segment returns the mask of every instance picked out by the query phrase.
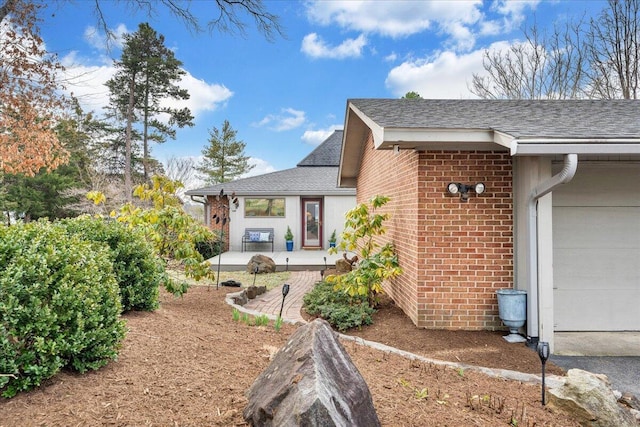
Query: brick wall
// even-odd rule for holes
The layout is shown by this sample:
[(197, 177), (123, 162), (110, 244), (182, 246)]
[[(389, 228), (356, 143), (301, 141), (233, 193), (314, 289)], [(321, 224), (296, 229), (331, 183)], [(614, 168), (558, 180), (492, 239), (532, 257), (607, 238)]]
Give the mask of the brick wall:
[(218, 214), (221, 218), (225, 213), (228, 219), (229, 213), (228, 209), (229, 203), (227, 195), (218, 199), (216, 196), (207, 196), (207, 200), (210, 206), (210, 212), (211, 218), (209, 218), (210, 227), (213, 231), (220, 232), (222, 229), (224, 233), (224, 247), (223, 251), (229, 251), (229, 220), (223, 227), (222, 219), (216, 224), (216, 219), (212, 216)]
[[(382, 194), (393, 198), (385, 208), (392, 215), (385, 238), (394, 242), (404, 275), (384, 287), (417, 326), (438, 329), (494, 330), (500, 327), (495, 290), (513, 286), (513, 235), (512, 162), (507, 152), (418, 152), (408, 150), (395, 154), (391, 151), (373, 150), (373, 142), (369, 140), (363, 153), (361, 168), (358, 179), (358, 203), (366, 201), (376, 194)], [(446, 184), (453, 181), (468, 184), (485, 182), (486, 192), (478, 196), (471, 192), (468, 202), (461, 202), (459, 196), (452, 196), (446, 190)]]

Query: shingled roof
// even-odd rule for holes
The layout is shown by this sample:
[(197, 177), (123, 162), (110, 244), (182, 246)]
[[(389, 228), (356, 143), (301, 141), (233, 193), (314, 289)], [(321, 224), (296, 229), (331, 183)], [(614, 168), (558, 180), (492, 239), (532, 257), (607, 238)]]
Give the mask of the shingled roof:
[(474, 129), (499, 131), (517, 138), (637, 138), (640, 134), (640, 103), (636, 100), (479, 100), (461, 99), (457, 100), (409, 99), (350, 99), (349, 102), (382, 128)]
[(255, 195), (272, 196), (298, 195), (305, 196), (332, 195), (355, 195), (355, 188), (341, 188), (337, 187), (338, 177), (338, 170), (342, 141), (343, 132), (340, 130), (335, 132), (313, 151), (294, 168), (241, 179), (225, 183), (187, 191), (187, 195), (203, 196), (219, 194), (222, 189), (228, 194), (234, 193), (239, 196)]

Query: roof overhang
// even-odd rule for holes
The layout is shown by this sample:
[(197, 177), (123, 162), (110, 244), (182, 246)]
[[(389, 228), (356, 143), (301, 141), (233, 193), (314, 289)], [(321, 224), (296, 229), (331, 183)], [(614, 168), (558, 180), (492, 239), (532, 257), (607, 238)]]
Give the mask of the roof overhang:
[(587, 135), (583, 138), (527, 137), (517, 136), (495, 129), (435, 128), (384, 127), (373, 120), (349, 101), (346, 111), (342, 150), (337, 184), (341, 187), (355, 187), (365, 144), (371, 133), (373, 141), (373, 148), (378, 150), (391, 149), (426, 151), (509, 151), (512, 156), (534, 156), (572, 154), (585, 155), (640, 155), (640, 136), (636, 138), (591, 138)]

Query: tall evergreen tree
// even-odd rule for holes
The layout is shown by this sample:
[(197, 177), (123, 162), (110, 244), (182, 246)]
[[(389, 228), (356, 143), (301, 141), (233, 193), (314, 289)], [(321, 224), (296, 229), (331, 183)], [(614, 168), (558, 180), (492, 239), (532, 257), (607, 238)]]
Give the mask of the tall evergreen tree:
[(225, 120), (221, 130), (215, 127), (209, 131), (210, 137), (208, 141), (210, 145), (201, 150), (204, 157), (196, 169), (204, 175), (205, 181), (209, 184), (214, 184), (228, 182), (235, 179), (251, 170), (255, 166), (248, 163), (249, 157), (244, 155), (244, 150), (246, 146), (244, 142), (236, 140), (237, 131), (233, 129), (227, 120)]
[[(138, 124), (143, 146), (143, 174), (145, 181), (149, 179), (150, 171), (150, 156), (149, 141), (161, 143), (170, 138), (175, 140), (176, 132), (175, 127), (193, 126), (193, 116), (188, 108), (180, 109), (169, 107), (161, 101), (168, 99), (175, 100), (185, 100), (189, 98), (188, 92), (177, 84), (185, 72), (180, 68), (182, 64), (164, 44), (165, 39), (146, 23), (141, 23), (136, 33), (125, 35), (121, 59), (114, 64), (118, 71), (106, 84), (110, 91), (111, 106), (119, 112), (125, 123), (125, 189), (129, 198), (132, 189), (131, 170), (132, 145), (134, 130), (134, 125)], [(163, 121), (160, 117), (168, 117), (168, 121)]]

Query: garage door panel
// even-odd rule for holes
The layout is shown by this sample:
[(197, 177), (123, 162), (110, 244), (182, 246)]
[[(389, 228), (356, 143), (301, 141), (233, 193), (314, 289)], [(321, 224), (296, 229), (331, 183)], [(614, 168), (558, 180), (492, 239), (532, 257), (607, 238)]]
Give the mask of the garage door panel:
[(570, 183), (558, 187), (553, 193), (553, 236), (554, 326), (556, 331), (611, 331), (640, 330), (640, 163), (621, 163), (609, 162), (596, 164), (580, 163), (576, 176)]
[(634, 290), (640, 288), (640, 249), (630, 249), (623, 251), (615, 249), (569, 249), (555, 249), (554, 278), (555, 286), (565, 289), (629, 289)]
[(553, 215), (554, 241), (554, 248), (614, 248), (621, 249), (640, 248), (640, 207), (554, 207)]
[(580, 291), (566, 290), (555, 290), (554, 295), (554, 304), (557, 308), (555, 314), (555, 331), (613, 331), (640, 330), (640, 312), (638, 305), (640, 298), (640, 290), (631, 291), (627, 290), (600, 290), (589, 289)]

